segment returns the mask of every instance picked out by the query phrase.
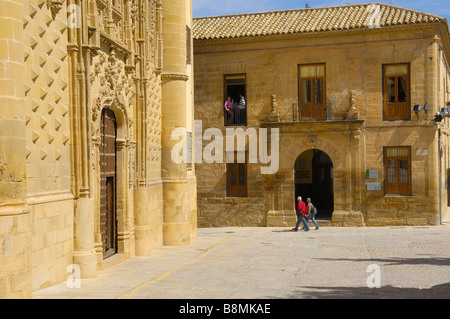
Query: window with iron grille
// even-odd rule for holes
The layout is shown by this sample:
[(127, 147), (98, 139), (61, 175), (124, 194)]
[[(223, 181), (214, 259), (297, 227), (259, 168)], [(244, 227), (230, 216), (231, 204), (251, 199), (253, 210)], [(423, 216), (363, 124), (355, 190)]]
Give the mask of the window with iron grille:
[(407, 147), (384, 147), (385, 190), (386, 195), (412, 195), (411, 186), (411, 149), (408, 145)]
[(326, 71), (325, 64), (312, 64), (308, 65), (299, 65), (299, 120), (308, 120), (327, 119), (326, 103)]
[(409, 64), (396, 64), (392, 65), (383, 65), (383, 76), (384, 80), (383, 87), (384, 101), (383, 120), (410, 120), (411, 116), (410, 95), (410, 68)]

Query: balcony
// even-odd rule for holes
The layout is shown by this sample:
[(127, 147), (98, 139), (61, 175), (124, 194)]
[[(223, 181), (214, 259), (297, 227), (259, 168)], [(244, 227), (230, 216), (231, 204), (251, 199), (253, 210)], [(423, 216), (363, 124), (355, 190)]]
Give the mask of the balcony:
[[(365, 121), (359, 117), (355, 103), (355, 95), (354, 91), (350, 91), (350, 101), (348, 109), (343, 114), (333, 114), (331, 104), (309, 104), (300, 106), (296, 103), (291, 106), (290, 111), (281, 116), (277, 108), (276, 94), (273, 94), (271, 103), (272, 107), (272, 111), (267, 116), (265, 121), (263, 121), (262, 126), (271, 126), (290, 125), (298, 123), (304, 124), (305, 123), (328, 124), (332, 123), (349, 124), (361, 124)], [(284, 110), (289, 109), (284, 106)]]

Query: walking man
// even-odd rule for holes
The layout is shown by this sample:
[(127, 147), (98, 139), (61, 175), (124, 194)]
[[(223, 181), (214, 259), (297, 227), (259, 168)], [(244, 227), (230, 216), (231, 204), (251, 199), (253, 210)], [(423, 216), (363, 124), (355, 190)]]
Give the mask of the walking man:
[(313, 204), (311, 203), (311, 199), (307, 197), (308, 216), (309, 214), (308, 221), (311, 220), (312, 220), (317, 230), (319, 229), (319, 227), (315, 219), (315, 215), (317, 214), (317, 210)]
[(303, 202), (301, 197), (299, 196), (297, 199), (298, 201), (296, 213), (297, 217), (297, 223), (295, 227), (295, 228), (292, 229), (292, 231), (298, 231), (298, 229), (300, 225), (301, 222), (303, 222), (305, 231), (309, 231), (309, 228), (307, 220), (308, 216), (308, 212), (306, 204)]

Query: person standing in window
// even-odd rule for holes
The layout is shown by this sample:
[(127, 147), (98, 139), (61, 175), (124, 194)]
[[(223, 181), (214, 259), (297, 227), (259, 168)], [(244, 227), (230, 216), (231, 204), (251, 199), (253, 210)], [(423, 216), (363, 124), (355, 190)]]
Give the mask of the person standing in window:
[(244, 94), (239, 94), (240, 99), (239, 106), (240, 109), (244, 109), (246, 108), (246, 104), (245, 99), (243, 95)]
[(245, 99), (242, 93), (240, 93), (239, 96), (239, 104), (235, 103), (235, 124), (244, 124), (244, 119)]
[(238, 123), (240, 124), (244, 124), (244, 114), (246, 106), (245, 98), (244, 97), (242, 93), (240, 94), (239, 95), (239, 99), (240, 97), (238, 108), (239, 109), (238, 112), (239, 116)]
[(234, 111), (233, 113), (234, 105), (234, 100), (228, 95), (224, 105), (224, 107), (227, 113), (227, 124), (231, 124), (233, 122), (234, 118)]

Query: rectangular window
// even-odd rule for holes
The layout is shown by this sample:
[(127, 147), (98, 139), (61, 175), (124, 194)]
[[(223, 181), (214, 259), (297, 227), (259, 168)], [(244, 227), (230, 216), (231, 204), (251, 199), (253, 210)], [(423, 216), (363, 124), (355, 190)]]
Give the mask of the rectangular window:
[(247, 171), (246, 154), (242, 152), (236, 152), (232, 153), (228, 152), (226, 154), (227, 186), (227, 197), (247, 197)]
[(235, 75), (225, 75), (224, 78), (224, 126), (247, 126), (247, 110), (246, 87), (246, 74), (237, 74)]
[(384, 156), (385, 178), (385, 195), (411, 195), (411, 147), (384, 147)]
[(384, 120), (410, 120), (410, 77), (409, 64), (396, 64), (394, 65), (383, 65), (384, 91), (384, 110), (383, 114)]
[(327, 119), (325, 91), (325, 64), (315, 64), (313, 65), (299, 65), (299, 115), (301, 120), (322, 119)]

